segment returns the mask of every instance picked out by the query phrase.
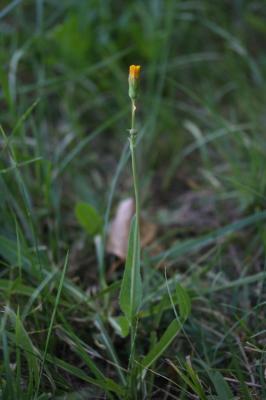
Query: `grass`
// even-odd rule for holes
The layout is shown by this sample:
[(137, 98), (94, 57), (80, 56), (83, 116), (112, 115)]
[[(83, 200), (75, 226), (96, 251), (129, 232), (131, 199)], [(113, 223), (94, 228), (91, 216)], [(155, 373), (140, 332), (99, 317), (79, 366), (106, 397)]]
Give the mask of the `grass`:
[[(265, 84), (266, 68), (264, 51), (266, 7), (263, 2), (249, 1), (236, 2), (188, 1), (106, 1), (4, 0), (0, 6), (0, 101), (1, 105), (0, 162), (0, 397), (4, 399), (147, 399), (262, 399), (266, 397), (265, 370), (265, 201), (266, 191), (265, 168)], [(135, 338), (135, 362), (129, 364), (132, 346), (118, 305), (124, 266), (112, 270), (113, 258), (104, 252), (109, 223), (120, 200), (133, 194), (127, 139), (130, 117), (130, 103), (128, 99), (127, 73), (129, 64), (142, 64), (142, 76), (137, 123), (139, 131), (138, 159), (143, 217), (157, 225), (157, 234), (142, 250), (141, 262), (143, 294)]]

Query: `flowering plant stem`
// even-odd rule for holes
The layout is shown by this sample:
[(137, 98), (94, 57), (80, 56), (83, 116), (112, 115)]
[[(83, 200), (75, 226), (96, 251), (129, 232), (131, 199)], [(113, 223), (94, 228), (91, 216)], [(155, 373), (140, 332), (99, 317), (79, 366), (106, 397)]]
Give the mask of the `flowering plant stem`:
[(131, 125), (129, 141), (130, 141), (130, 146), (132, 165), (133, 183), (134, 187), (135, 199), (135, 205), (136, 221), (138, 228), (139, 226), (140, 212), (140, 208), (139, 187), (137, 170), (136, 153), (135, 148), (136, 150), (136, 134), (137, 132), (135, 126), (135, 119), (136, 107), (135, 100), (132, 100), (131, 105), (132, 103), (132, 112)]
[[(136, 106), (135, 101), (133, 98), (131, 101), (131, 129), (129, 130), (130, 134), (129, 136), (132, 168), (133, 182), (135, 198), (135, 210), (136, 220), (137, 232), (138, 238), (140, 235), (139, 229), (140, 223), (140, 206), (139, 183), (137, 170), (136, 151), (136, 144), (137, 132), (135, 126), (135, 120)], [(134, 365), (135, 351), (135, 344), (137, 324), (137, 320), (134, 314), (131, 321), (131, 347), (130, 364), (131, 370)], [(131, 379), (131, 390), (135, 391), (134, 390), (135, 384), (133, 379)], [(133, 373), (131, 378), (135, 375)]]
[(139, 229), (140, 219), (140, 198), (138, 176), (136, 155), (137, 135), (137, 131), (135, 126), (136, 104), (136, 100), (138, 92), (140, 71), (141, 66), (135, 65), (131, 65), (129, 69), (129, 96), (131, 100), (131, 127), (129, 130), (129, 138), (131, 157), (133, 182), (135, 198), (135, 214), (131, 222), (128, 243), (128, 248), (124, 272), (120, 292), (119, 301), (121, 309), (124, 314), (124, 321), (126, 321), (126, 325), (130, 330), (130, 338), (131, 348), (128, 366), (129, 371), (131, 371), (129, 375), (128, 388), (131, 395), (130, 399), (135, 399), (137, 391), (137, 377), (135, 359), (135, 347), (138, 318), (138, 313), (141, 306), (142, 292), (142, 284), (140, 268), (140, 233)]

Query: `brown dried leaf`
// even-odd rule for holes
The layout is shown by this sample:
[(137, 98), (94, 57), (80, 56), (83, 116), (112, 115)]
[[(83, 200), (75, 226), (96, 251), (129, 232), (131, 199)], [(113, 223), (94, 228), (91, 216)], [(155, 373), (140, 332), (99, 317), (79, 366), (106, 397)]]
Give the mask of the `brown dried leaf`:
[(111, 225), (108, 237), (107, 246), (107, 252), (116, 256), (123, 260), (125, 260), (127, 252), (129, 231), (130, 229), (130, 223), (135, 211), (134, 200), (131, 198), (127, 198), (119, 203), (116, 213), (115, 217), (112, 222)]
[[(107, 244), (107, 252), (114, 255), (118, 257), (123, 261), (126, 259), (128, 243), (128, 239), (130, 227), (131, 220), (133, 216), (135, 211), (134, 200), (131, 198), (127, 198), (119, 203), (115, 216), (111, 224), (108, 237)], [(144, 247), (151, 243), (155, 237), (157, 232), (157, 226), (149, 221), (142, 219), (140, 225), (141, 247)]]
[(153, 223), (146, 220), (141, 220), (140, 227), (141, 247), (144, 247), (150, 244), (156, 236), (157, 232), (157, 225), (156, 225)]
[[(123, 261), (126, 259), (128, 243), (128, 239), (130, 227), (131, 220), (133, 216), (135, 211), (134, 201), (131, 197), (121, 201), (118, 206), (115, 216), (112, 222), (108, 237), (106, 249), (108, 253), (115, 255)], [(144, 247), (151, 243), (156, 236), (158, 229), (157, 225), (153, 224), (153, 223), (143, 219), (141, 219), (140, 226), (140, 231), (141, 247)]]

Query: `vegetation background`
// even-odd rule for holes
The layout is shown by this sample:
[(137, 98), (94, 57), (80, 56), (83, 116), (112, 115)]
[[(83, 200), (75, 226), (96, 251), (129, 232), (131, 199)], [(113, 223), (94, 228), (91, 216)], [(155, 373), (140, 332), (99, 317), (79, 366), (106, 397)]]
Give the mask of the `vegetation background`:
[[(112, 1), (108, 0), (0, 0), (0, 102), (1, 106), (0, 169), (0, 393), (2, 399), (94, 399), (99, 398), (142, 399), (266, 399), (265, 370), (265, 316), (266, 176), (265, 172), (266, 82), (266, 4), (264, 0), (199, 1), (159, 0)], [(117, 318), (120, 314), (118, 301), (123, 265), (104, 251), (108, 225), (120, 201), (132, 195), (132, 186), (127, 135), (130, 122), (127, 76), (129, 64), (140, 64), (142, 69), (137, 121), (139, 127), (138, 162), (140, 176), (143, 224), (153, 224), (152, 241), (142, 249), (142, 273), (144, 290), (136, 340), (138, 360), (134, 369), (128, 369), (130, 344)], [(167, 339), (164, 335), (174, 319), (181, 323), (181, 330)], [(153, 363), (142, 370), (142, 362), (153, 350)], [(90, 218), (81, 210), (84, 202), (89, 208)]]

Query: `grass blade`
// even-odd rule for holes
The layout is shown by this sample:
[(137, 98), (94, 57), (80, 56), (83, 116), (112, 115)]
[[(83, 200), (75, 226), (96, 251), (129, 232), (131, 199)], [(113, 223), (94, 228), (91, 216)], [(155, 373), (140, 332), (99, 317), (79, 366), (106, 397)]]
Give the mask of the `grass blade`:
[(95, 323), (100, 332), (103, 343), (105, 346), (109, 354), (113, 361), (122, 384), (126, 386), (126, 380), (122, 369), (120, 366), (121, 364), (119, 360), (110, 338), (101, 320), (98, 316)]
[(66, 272), (67, 267), (68, 263), (68, 252), (67, 254), (63, 270), (61, 276), (54, 307), (50, 322), (50, 323), (46, 340), (44, 353), (43, 356), (38, 382), (35, 397), (37, 400), (41, 379), (45, 362), (48, 350), (49, 343), (55, 318), (57, 309), (59, 302)]
[(63, 360), (56, 357), (53, 357), (48, 354), (46, 360), (49, 362), (66, 371), (70, 374), (80, 379), (81, 380), (101, 388), (105, 391), (112, 391), (122, 398), (124, 398), (124, 389), (113, 381), (112, 379), (99, 380), (89, 377), (84, 371), (74, 366)]
[(191, 251), (199, 250), (201, 248), (214, 242), (219, 239), (256, 223), (264, 221), (266, 218), (266, 211), (261, 211), (232, 223), (227, 225), (199, 238), (187, 240), (183, 242), (179, 242), (174, 245), (168, 250), (152, 258), (152, 260), (158, 262), (163, 260), (167, 258), (174, 259)]
[(164, 352), (169, 346), (180, 330), (181, 329), (181, 325), (177, 320), (173, 320), (168, 327), (160, 339), (149, 352), (144, 358), (141, 363), (142, 368), (143, 370), (150, 367)]
[(7, 340), (6, 333), (4, 330), (2, 333), (2, 337), (3, 357), (3, 364), (5, 376), (6, 383), (5, 386), (3, 384), (3, 389), (2, 393), (4, 397), (3, 398), (9, 399), (13, 399), (14, 394), (13, 381), (12, 372), (10, 366), (10, 361), (8, 344)]
[(186, 369), (186, 373), (181, 371), (181, 369), (176, 366), (171, 360), (167, 360), (168, 362), (171, 366), (177, 373), (185, 384), (189, 387), (198, 395), (200, 400), (207, 400), (207, 396), (205, 394), (198, 376), (191, 366), (190, 361), (187, 361), (185, 365)]
[(221, 372), (215, 371), (209, 371), (209, 375), (212, 382), (215, 388), (218, 398), (217, 400), (230, 400), (234, 399), (234, 396), (228, 384), (220, 373)]
[(15, 324), (15, 333), (16, 331), (15, 339), (17, 348), (21, 348), (24, 351), (28, 366), (29, 379), (28, 386), (28, 395), (32, 396), (33, 392), (33, 383), (38, 383), (39, 371), (39, 364), (38, 360), (39, 354), (32, 342), (25, 328), (24, 327), (20, 317), (19, 310), (16, 315), (10, 309), (10, 314), (11, 318)]

